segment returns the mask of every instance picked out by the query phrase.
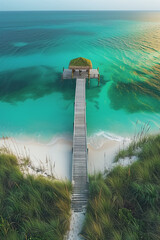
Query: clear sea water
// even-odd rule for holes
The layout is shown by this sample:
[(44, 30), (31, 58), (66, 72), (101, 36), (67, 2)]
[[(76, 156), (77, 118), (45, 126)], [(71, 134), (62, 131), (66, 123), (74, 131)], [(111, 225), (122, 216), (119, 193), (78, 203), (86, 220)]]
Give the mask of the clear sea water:
[(137, 121), (140, 128), (144, 123), (149, 122), (152, 132), (158, 132), (160, 125), (160, 12), (126, 12), (108, 11), (95, 12), (75, 12), (0, 12), (0, 136), (19, 136), (24, 135), (49, 139), (56, 135), (72, 134), (73, 128), (74, 99), (75, 81), (71, 80), (61, 81), (61, 76), (63, 67), (67, 68), (71, 59), (82, 56), (91, 60), (94, 68), (100, 67), (101, 81), (100, 87), (97, 86), (97, 80), (92, 80), (90, 85), (87, 89), (87, 124), (88, 136), (95, 134), (106, 134), (121, 136), (129, 136), (134, 135)]

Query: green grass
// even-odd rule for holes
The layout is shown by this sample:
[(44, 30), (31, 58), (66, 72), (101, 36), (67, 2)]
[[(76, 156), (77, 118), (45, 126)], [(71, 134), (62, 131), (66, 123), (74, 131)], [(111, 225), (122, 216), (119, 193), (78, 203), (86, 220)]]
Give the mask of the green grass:
[(35, 177), (28, 175), (24, 177), (20, 170), (16, 157), (12, 155), (0, 153), (0, 239), (3, 240), (59, 240), (63, 239), (64, 235), (69, 228), (70, 216), (70, 204), (71, 184), (68, 182), (62, 182), (49, 179), (39, 176), (40, 177)]
[(154, 136), (149, 136), (148, 133), (150, 129), (150, 127), (149, 123), (150, 122), (146, 123), (141, 127), (140, 131), (136, 134), (135, 135), (132, 141), (129, 145), (129, 146), (122, 149), (118, 152), (115, 158), (115, 162), (117, 162), (121, 157), (122, 159), (126, 157), (139, 156), (139, 153), (140, 151), (147, 142), (151, 145), (152, 144), (151, 141), (154, 141)]
[[(86, 240), (160, 240), (160, 135), (146, 138), (145, 141), (141, 141), (137, 144), (141, 149), (141, 151), (137, 153), (139, 160), (130, 166), (125, 168), (121, 167), (117, 167), (105, 177), (100, 174), (95, 176), (90, 176), (89, 199), (89, 204), (88, 202), (86, 221), (82, 233)], [(125, 154), (127, 157), (127, 152)]]
[(73, 66), (71, 67), (76, 66), (80, 66), (84, 67), (88, 66), (92, 68), (92, 64), (90, 60), (80, 57), (72, 60), (71, 60), (69, 65), (70, 67)]

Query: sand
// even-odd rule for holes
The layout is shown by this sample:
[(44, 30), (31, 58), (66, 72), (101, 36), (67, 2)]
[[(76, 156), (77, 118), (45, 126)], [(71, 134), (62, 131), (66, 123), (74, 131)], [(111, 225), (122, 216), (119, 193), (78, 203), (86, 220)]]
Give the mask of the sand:
[[(58, 139), (54, 141), (52, 141), (48, 143), (44, 143), (29, 139), (22, 139), (24, 140), (10, 138), (6, 139), (2, 138), (4, 139), (0, 139), (0, 147), (7, 147), (12, 153), (16, 155), (20, 158), (27, 157), (31, 160), (32, 169), (36, 169), (38, 174), (39, 173), (39, 169), (43, 169), (43, 170), (46, 174), (47, 175), (54, 175), (55, 178), (62, 179), (67, 179), (71, 180), (71, 174), (72, 146), (72, 142), (69, 141), (71, 140), (62, 139)], [(29, 166), (29, 173), (34, 174), (35, 174), (35, 172), (31, 170)]]
[[(43, 169), (43, 172), (47, 175), (53, 175), (59, 179), (67, 179), (71, 180), (72, 164), (72, 139), (65, 137), (55, 137), (51, 141), (47, 143), (39, 142), (35, 140), (26, 138), (22, 139), (4, 138), (0, 139), (0, 147), (6, 146), (8, 149), (16, 155), (22, 158), (25, 157), (29, 157), (31, 161), (31, 166), (28, 166), (28, 172), (31, 174), (41, 173), (40, 169)], [(88, 173), (92, 174), (99, 171), (103, 171), (106, 169), (110, 169), (113, 162), (115, 156), (118, 151), (129, 143), (129, 139), (122, 139), (118, 138), (113, 140), (105, 138), (101, 136), (95, 136), (88, 139)]]
[(85, 218), (85, 213), (83, 212), (74, 212), (72, 211), (70, 226), (70, 230), (66, 236), (65, 235), (65, 240), (84, 240), (84, 239), (80, 234), (80, 233), (82, 229)]

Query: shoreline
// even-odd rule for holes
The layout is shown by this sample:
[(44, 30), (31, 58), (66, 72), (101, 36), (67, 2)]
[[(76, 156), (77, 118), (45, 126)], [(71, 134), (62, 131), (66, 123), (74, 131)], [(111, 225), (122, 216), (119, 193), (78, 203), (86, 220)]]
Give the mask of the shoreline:
[[(39, 169), (43, 169), (46, 175), (51, 175), (58, 179), (66, 180), (67, 179), (71, 180), (72, 166), (72, 140), (70, 136), (66, 137), (67, 136), (65, 136), (51, 138), (53, 139), (48, 142), (40, 142), (27, 137), (22, 139), (18, 138), (0, 138), (0, 148), (5, 147), (11, 151), (14, 154), (20, 158), (29, 158), (34, 169), (36, 169), (40, 173)], [(93, 136), (88, 138), (88, 173), (93, 174), (100, 171), (109, 170), (113, 162), (115, 156), (118, 151), (129, 144), (130, 139), (119, 138), (109, 139), (105, 138), (103, 135), (97, 136)], [(28, 173), (33, 174), (37, 173), (29, 169)]]

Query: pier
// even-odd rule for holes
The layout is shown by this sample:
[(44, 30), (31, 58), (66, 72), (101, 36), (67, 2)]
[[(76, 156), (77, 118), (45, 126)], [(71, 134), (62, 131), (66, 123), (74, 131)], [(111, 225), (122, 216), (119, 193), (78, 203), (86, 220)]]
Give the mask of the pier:
[(84, 78), (77, 78), (76, 81), (75, 105), (74, 108), (74, 122), (73, 143), (72, 168), (72, 181), (73, 185), (72, 202), (72, 209), (75, 211), (81, 211), (86, 207), (88, 196), (88, 177), (87, 164), (88, 160), (87, 153), (87, 137), (86, 116), (86, 110), (85, 89), (86, 79)]
[(62, 78), (63, 80), (68, 79), (75, 79), (76, 81), (75, 99), (74, 108), (74, 119), (73, 142), (72, 166), (72, 182), (73, 186), (72, 199), (71, 203), (72, 205), (72, 210), (75, 212), (85, 212), (87, 204), (88, 198), (88, 183), (89, 185), (88, 176), (88, 159), (87, 140), (87, 136), (86, 113), (86, 80), (87, 78), (89, 83), (91, 78), (98, 79), (98, 86), (100, 81), (99, 69), (92, 69), (91, 61), (83, 58), (79, 58), (74, 60), (75, 65), (73, 67), (73, 63), (74, 62), (70, 63), (69, 69), (63, 69), (63, 73)]

